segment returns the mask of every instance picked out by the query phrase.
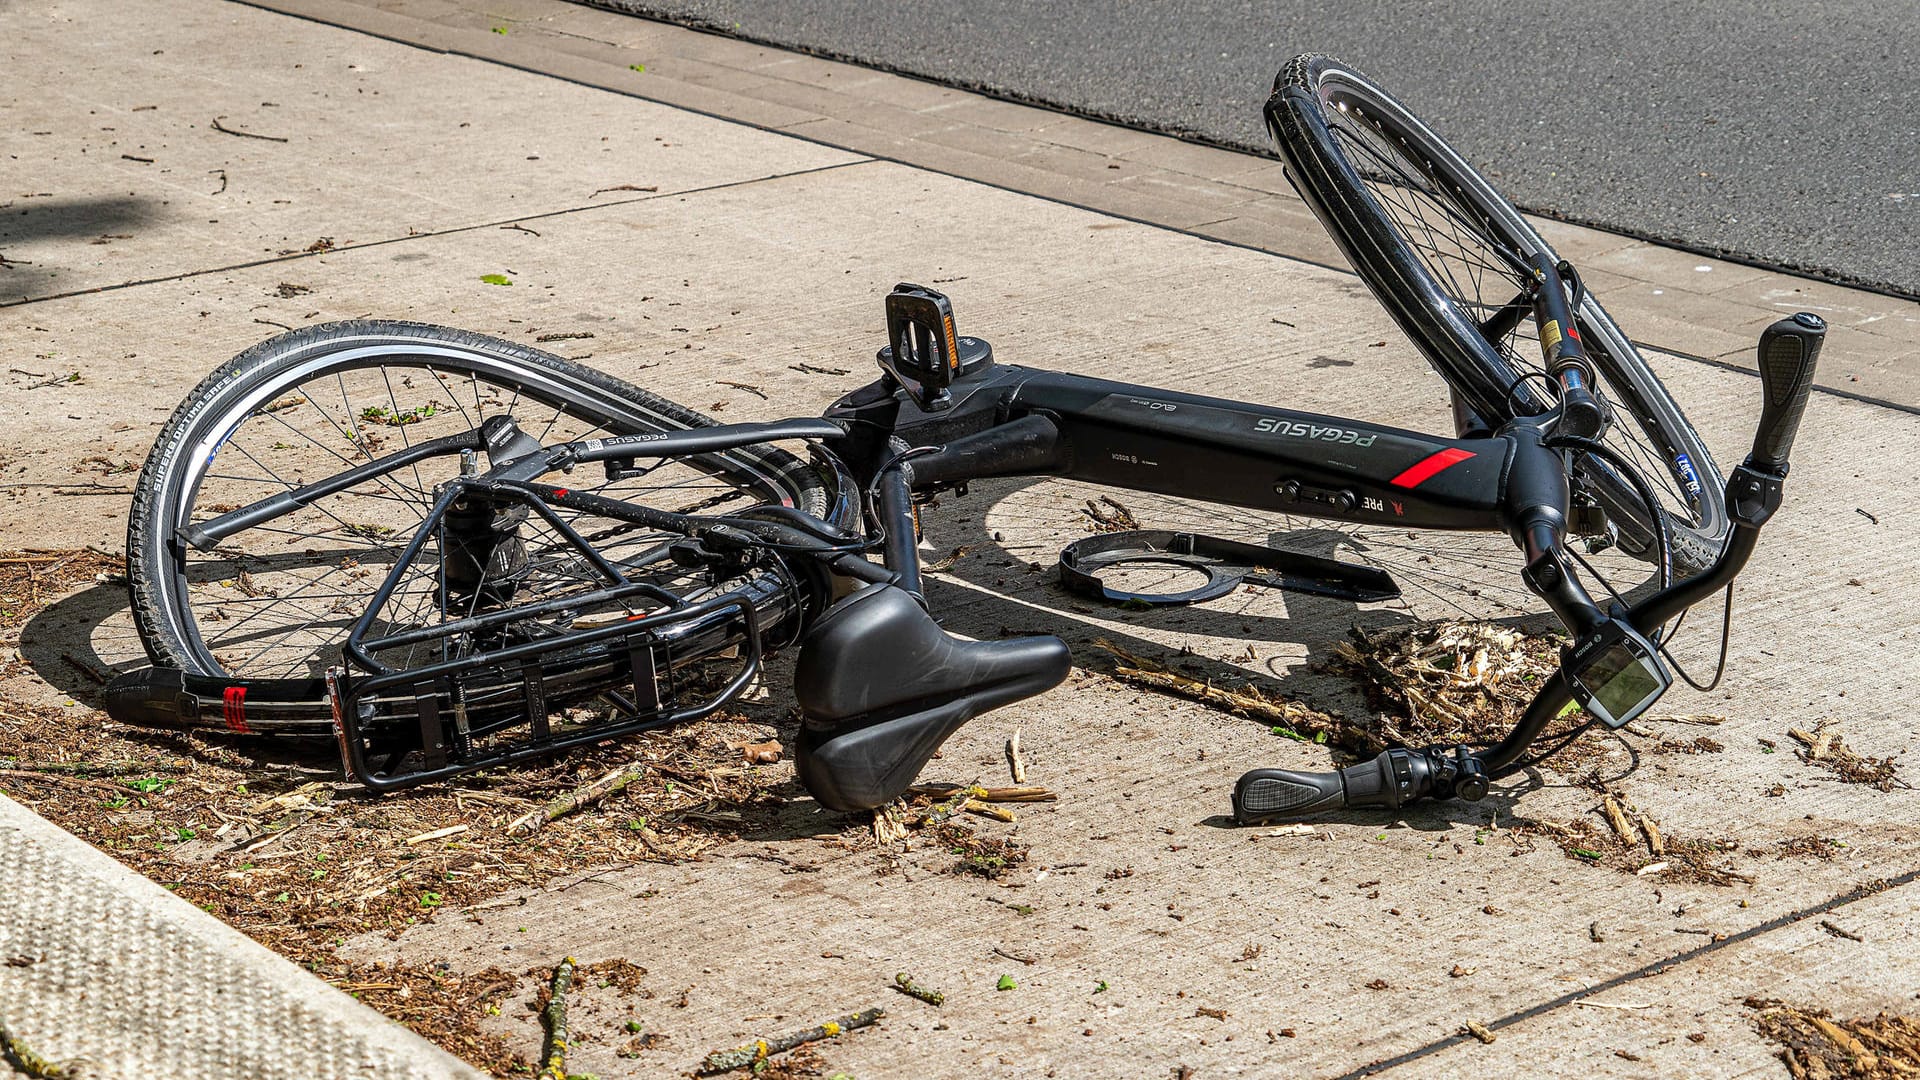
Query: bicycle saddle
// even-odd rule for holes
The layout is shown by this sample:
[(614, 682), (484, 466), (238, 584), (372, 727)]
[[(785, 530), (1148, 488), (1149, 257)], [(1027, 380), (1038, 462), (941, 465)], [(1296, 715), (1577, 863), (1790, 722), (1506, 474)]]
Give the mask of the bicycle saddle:
[(1070, 667), (1069, 649), (1057, 636), (1041, 635), (995, 641), (970, 641), (946, 634), (909, 593), (893, 585), (875, 585), (850, 595), (825, 612), (802, 640), (793, 687), (804, 718), (794, 762), (801, 782), (820, 803), (836, 811), (874, 809), (905, 791), (941, 744), (965, 722), (988, 710), (1044, 692), (1063, 681)]

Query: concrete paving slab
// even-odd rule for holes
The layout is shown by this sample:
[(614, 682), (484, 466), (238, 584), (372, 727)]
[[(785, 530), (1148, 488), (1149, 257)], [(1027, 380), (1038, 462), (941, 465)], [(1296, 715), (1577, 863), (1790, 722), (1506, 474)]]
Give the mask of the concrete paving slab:
[[(16, 6), (5, 13), (8, 67), (39, 72), (43, 82), (10, 81), (0, 96), (8, 129), (33, 132), (13, 141), (12, 181), (0, 195), (0, 250), (12, 264), (0, 273), (0, 302), (267, 259), (326, 241), (335, 247), (589, 205), (600, 188), (628, 185), (673, 190), (768, 176), (769, 136), (671, 109), (641, 108), (591, 90), (210, 0), (171, 5), (170, 49), (137, 38), (138, 24), (111, 16), (117, 5), (72, 3), (38, 16)], [(811, 168), (859, 160), (843, 151), (788, 142), (780, 159), (790, 168)], [(211, 69), (199, 60), (238, 47), (250, 58), (243, 72)], [(263, 138), (222, 133), (211, 126), (218, 117), (226, 128)]]
[[(887, 1000), (889, 1020), (826, 1048), (832, 1065), (863, 1075), (1095, 1074), (1336, 1075), (1441, 1045), (1465, 1019), (1522, 1013), (1580, 987), (1661, 963), (1704, 973), (1719, 954), (1690, 955), (1703, 935), (1755, 933), (1855, 887), (1920, 866), (1911, 792), (1846, 787), (1789, 754), (1784, 729), (1833, 715), (1863, 753), (1902, 754), (1917, 737), (1907, 713), (1920, 638), (1915, 525), (1885, 500), (1900, 488), (1920, 416), (1821, 393), (1810, 409), (1787, 505), (1743, 584), (1728, 685), (1711, 695), (1675, 692), (1673, 711), (1722, 714), (1718, 753), (1663, 753), (1659, 736), (1627, 736), (1599, 764), (1673, 835), (1737, 841), (1727, 860), (1756, 881), (1723, 889), (1632, 876), (1565, 857), (1552, 842), (1502, 830), (1517, 813), (1556, 823), (1589, 814), (1594, 796), (1551, 772), (1476, 806), (1433, 806), (1394, 822), (1354, 816), (1307, 837), (1217, 828), (1232, 779), (1253, 763), (1323, 768), (1325, 752), (1199, 707), (1146, 695), (1084, 672), (1041, 701), (969, 725), (928, 773), (957, 781), (998, 776), (1001, 741), (1020, 722), (1035, 777), (1065, 797), (1021, 816), (1033, 864), (1001, 883), (949, 876), (940, 849), (881, 855), (797, 798), (780, 831), (748, 838), (705, 863), (598, 874), (591, 888), (534, 893), (509, 919), (484, 913), (350, 945), (355, 954), (487, 966), (511, 944), (514, 964), (621, 956), (646, 966), (662, 1002), (687, 990), (686, 1010), (659, 1009), (673, 1043), (632, 1061), (589, 1043), (573, 1065), (609, 1076), (658, 1075), (753, 1033)], [(31, 349), (35, 373), (73, 363), (79, 383), (9, 375), (0, 406), (28, 420), (10, 461), (0, 545), (117, 540), (124, 495), (48, 495), (126, 478), (73, 471), (89, 455), (137, 460), (156, 423), (200, 374), (275, 327), (364, 313), (452, 323), (526, 342), (547, 331), (592, 331), (568, 353), (728, 420), (808, 413), (862, 378), (879, 333), (878, 298), (898, 279), (933, 281), (956, 298), (961, 325), (994, 341), (1002, 359), (1425, 426), (1441, 423), (1442, 392), (1351, 275), (896, 164), (870, 161), (566, 213), (524, 232), (488, 228), (413, 238), (0, 310), (0, 334)], [(1332, 704), (1350, 694), (1309, 669), (1352, 623), (1445, 611), (1426, 601), (1366, 610), (1295, 597), (1148, 616), (1096, 609), (1062, 596), (1023, 565), (1081, 534), (1078, 488), (986, 483), (928, 516), (934, 546), (977, 549), (931, 587), (955, 631), (989, 637), (1008, 627), (1057, 629), (1083, 650), (1095, 636)], [(1749, 374), (1660, 354), (1653, 362), (1723, 461), (1736, 459), (1750, 433), (1758, 384)], [(134, 657), (123, 612), (66, 629), (111, 664)], [(1564, 1060), (1592, 1076), (1644, 1075), (1644, 1065), (1581, 1042)], [(885, 991), (902, 968), (951, 992), (939, 1013)], [(1834, 859), (1775, 859), (1778, 841), (1813, 836), (1845, 841)], [(1747, 1049), (1723, 1059), (1673, 1057), (1701, 1075), (1735, 1075), (1756, 1060)], [(1887, 948), (1883, 981), (1920, 982), (1920, 954)], [(1647, 1039), (1684, 1038), (1695, 1016), (1647, 1016)], [(59, 662), (37, 665), (48, 693), (85, 690)], [(771, 164), (812, 145), (758, 133)], [(1681, 655), (1705, 658), (1713, 623), (1705, 616)], [(1182, 513), (1177, 501), (1129, 500), (1144, 517)], [(612, 119), (660, 107), (608, 95)], [(1890, 911), (1920, 910), (1905, 885), (1884, 895)], [(801, 361), (850, 370), (843, 379), (792, 370)], [(1565, 1004), (1510, 1031), (1569, 1021)], [(1720, 1013), (1714, 1038), (1738, 1039), (1736, 1016)], [(516, 272), (509, 288), (478, 281), (501, 266)], [(500, 1019), (524, 1043), (526, 1020)], [(718, 380), (756, 384), (767, 400)]]

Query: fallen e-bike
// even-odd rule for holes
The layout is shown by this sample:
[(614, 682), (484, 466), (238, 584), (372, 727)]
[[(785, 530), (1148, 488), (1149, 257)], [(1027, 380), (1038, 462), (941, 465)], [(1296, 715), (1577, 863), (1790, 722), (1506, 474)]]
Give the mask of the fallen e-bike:
[[(1521, 720), (1497, 746), (1397, 747), (1340, 772), (1251, 771), (1234, 791), (1239, 819), (1445, 798), (1480, 799), (1493, 781), (1527, 766), (1535, 739), (1574, 704), (1589, 722), (1621, 727), (1671, 686), (1671, 625), (1689, 606), (1732, 585), (1777, 505), (1825, 326), (1805, 313), (1769, 326), (1758, 343), (1762, 409), (1751, 454), (1725, 478), (1633, 344), (1521, 215), (1405, 107), (1346, 65), (1310, 54), (1287, 65), (1265, 110), (1290, 180), (1447, 387), (1451, 436), (999, 363), (985, 340), (958, 335), (946, 296), (906, 284), (888, 296), (880, 376), (813, 418), (724, 425), (600, 372), (526, 346), (447, 328), (386, 321), (339, 322), (291, 332), (246, 351), (197, 386), (160, 434), (138, 481), (128, 537), (133, 617), (153, 665), (108, 687), (108, 711), (130, 723), (336, 738), (349, 775), (376, 790), (427, 782), (712, 714), (755, 682), (771, 652), (796, 646), (797, 775), (825, 806), (871, 809), (904, 791), (949, 734), (979, 713), (1052, 689), (1069, 671), (1068, 647), (1051, 634), (971, 641), (944, 632), (927, 611), (919, 539), (927, 499), (996, 478), (1039, 477), (1170, 497), (1202, 528), (1104, 532), (1061, 553), (1062, 584), (1136, 605), (1218, 599), (1253, 581), (1360, 604), (1393, 602), (1408, 574), (1428, 574), (1423, 591), (1463, 584), (1442, 562), (1448, 537), (1488, 538), (1571, 639)], [(1177, 593), (1141, 594), (1102, 577), (1149, 563), (1199, 576), (1204, 583)], [(1594, 563), (1605, 555), (1644, 579), (1622, 591)], [(1238, 512), (1255, 524), (1235, 540), (1203, 528)]]

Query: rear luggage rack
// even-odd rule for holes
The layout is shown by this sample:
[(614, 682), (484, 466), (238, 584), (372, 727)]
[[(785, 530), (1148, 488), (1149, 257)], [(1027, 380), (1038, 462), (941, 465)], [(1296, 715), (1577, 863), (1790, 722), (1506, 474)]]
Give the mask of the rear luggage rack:
[[(733, 595), (612, 624), (406, 670), (364, 674), (347, 665), (328, 669), (327, 682), (342, 762), (348, 777), (375, 791), (388, 791), (520, 761), (577, 746), (697, 719), (712, 714), (745, 688), (761, 671), (763, 652), (760, 618), (749, 598)], [(717, 690), (680, 703), (697, 692), (689, 671), (675, 670), (674, 646), (691, 628), (733, 624), (742, 630), (736, 668)], [(603, 702), (610, 710), (606, 716), (553, 720), (553, 711), (588, 701)], [(600, 655), (582, 662), (583, 646), (601, 646)], [(711, 656), (711, 649), (694, 649), (695, 656)]]
[[(462, 477), (448, 483), (344, 640), (341, 663), (326, 672), (334, 727), (347, 776), (374, 790), (384, 791), (445, 778), (711, 714), (747, 686), (760, 670), (763, 651), (760, 614), (751, 588), (694, 603), (648, 582), (632, 580), (555, 512), (535, 486)], [(513, 505), (543, 523), (589, 578), (582, 590), (458, 616), (450, 609), (456, 593), (449, 567), (456, 552), (474, 567), (512, 566), (489, 549), (464, 548), (449, 532), (450, 515), (478, 508), (481, 517)], [(439, 540), (439, 564), (433, 568), (439, 623), (381, 621), (384, 613), (417, 565), (433, 537)], [(688, 684), (695, 659), (714, 656), (729, 651), (739, 664), (716, 692), (683, 705), (699, 689)], [(443, 659), (394, 666), (380, 658), (437, 646)], [(606, 715), (578, 715), (587, 702), (605, 706)], [(448, 656), (447, 644), (456, 640), (473, 651)], [(512, 640), (531, 625), (547, 636)], [(492, 598), (497, 602), (513, 596), (508, 583)], [(488, 574), (483, 570), (469, 589), (484, 588)], [(510, 538), (521, 530), (512, 526), (493, 535)], [(716, 634), (739, 648), (716, 647)], [(653, 609), (635, 613), (634, 602), (649, 604)], [(685, 670), (675, 671), (676, 644)], [(566, 627), (540, 626), (549, 617)]]

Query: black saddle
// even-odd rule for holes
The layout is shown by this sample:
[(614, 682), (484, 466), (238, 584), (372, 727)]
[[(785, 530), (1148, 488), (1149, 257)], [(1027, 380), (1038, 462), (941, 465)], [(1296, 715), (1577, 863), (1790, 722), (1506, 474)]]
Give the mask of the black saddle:
[(803, 639), (793, 685), (804, 718), (794, 761), (800, 780), (819, 802), (833, 810), (852, 811), (878, 807), (906, 790), (943, 742), (964, 723), (986, 711), (1044, 692), (1063, 681), (1071, 666), (1068, 648), (1058, 637), (1043, 635), (995, 641), (969, 641), (946, 634), (909, 593), (893, 585), (876, 585), (850, 595), (829, 608)]

